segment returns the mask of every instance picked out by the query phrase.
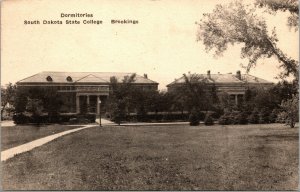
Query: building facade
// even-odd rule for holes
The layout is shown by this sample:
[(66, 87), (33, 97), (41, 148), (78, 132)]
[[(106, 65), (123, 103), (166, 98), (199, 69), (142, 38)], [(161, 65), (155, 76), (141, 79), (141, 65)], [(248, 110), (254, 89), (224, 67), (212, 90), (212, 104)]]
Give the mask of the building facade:
[[(232, 103), (237, 104), (242, 100), (244, 96), (247, 89), (255, 87), (258, 88), (266, 89), (270, 88), (273, 84), (273, 83), (263, 79), (247, 74), (243, 74), (242, 75), (240, 71), (238, 71), (234, 74), (230, 73), (226, 74), (216, 73), (218, 74), (211, 74), (210, 70), (205, 74), (197, 74), (204, 80), (210, 84), (215, 86), (217, 93), (218, 94), (223, 93), (227, 93)], [(167, 85), (168, 91), (171, 91), (175, 89), (179, 86), (183, 86), (185, 82), (185, 78), (182, 76), (171, 83)], [(192, 74), (188, 73), (187, 75), (188, 79)]]
[[(97, 72), (42, 72), (21, 80), (16, 83), (18, 87), (27, 88), (35, 87), (52, 88), (56, 90), (62, 96), (63, 104), (61, 107), (61, 113), (72, 113), (77, 114), (82, 112), (100, 114), (100, 107), (105, 109), (105, 104), (110, 92), (110, 78), (115, 77), (120, 83), (126, 76), (130, 76), (134, 73), (119, 73)], [(136, 75), (133, 84), (141, 89), (156, 90), (158, 89), (158, 83), (149, 79), (145, 73), (144, 76)]]

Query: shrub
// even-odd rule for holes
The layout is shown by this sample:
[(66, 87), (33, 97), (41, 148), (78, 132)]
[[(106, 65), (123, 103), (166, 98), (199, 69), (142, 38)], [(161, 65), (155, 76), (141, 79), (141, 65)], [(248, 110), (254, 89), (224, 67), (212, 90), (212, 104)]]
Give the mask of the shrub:
[(204, 124), (210, 126), (208, 125), (213, 125), (214, 123), (214, 121), (211, 115), (209, 114), (207, 114), (204, 120)]
[(277, 116), (276, 121), (274, 122), (279, 123), (286, 123), (287, 115), (288, 114), (284, 111), (280, 112), (277, 114)]
[(77, 124), (78, 122), (77, 118), (70, 118), (69, 123), (72, 124)]
[(220, 120), (218, 120), (220, 125), (228, 125), (233, 123), (233, 118), (232, 113), (228, 112), (225, 112), (227, 113), (223, 113), (225, 114), (223, 115), (218, 119)]
[(212, 118), (217, 119), (218, 119), (224, 114), (224, 110), (222, 109), (216, 108), (212, 114), (211, 113)]
[(48, 116), (46, 115), (37, 115), (36, 114), (32, 115), (29, 119), (30, 124), (31, 123), (38, 124), (44, 124), (49, 122), (48, 120)]
[(278, 109), (273, 109), (273, 110), (269, 116), (269, 122), (271, 123), (275, 123), (277, 118), (278, 113), (279, 113)]
[(61, 122), (59, 116), (60, 115), (52, 115), (48, 117), (49, 124), (50, 123), (60, 123)]
[(197, 115), (198, 115), (199, 121), (204, 121), (206, 117), (206, 114), (203, 112), (198, 112)]
[(80, 114), (76, 116), (75, 115), (63, 116), (63, 117), (59, 119), (64, 122), (69, 122), (71, 124), (83, 124), (94, 123), (96, 118), (96, 115), (94, 114)]
[(288, 123), (292, 129), (295, 125), (295, 123), (299, 121), (299, 96), (297, 93), (295, 96), (294, 94), (292, 98), (287, 100), (283, 100), (280, 106), (282, 109), (282, 110), (286, 112), (286, 117), (285, 115), (286, 121), (286, 123)]
[[(32, 123), (36, 124), (47, 123), (68, 123), (66, 122), (75, 123), (94, 123), (96, 119), (96, 115), (95, 114), (91, 114), (71, 115), (67, 114), (53, 115), (49, 116), (49, 115), (40, 115), (25, 116), (25, 115), (21, 113), (13, 115), (13, 119), (15, 124), (21, 124)], [(76, 122), (75, 120), (76, 118)]]
[(123, 119), (124, 119), (121, 114), (116, 112), (116, 114), (115, 112), (112, 118), (112, 121), (120, 125), (122, 120)]
[(188, 121), (189, 117), (189, 114), (187, 113), (175, 112), (161, 112), (153, 113), (155, 112), (150, 112), (148, 113), (143, 115), (143, 117), (142, 118), (140, 114), (133, 113), (127, 114), (125, 119), (126, 121), (135, 122), (139, 121), (150, 122), (154, 122), (161, 121), (165, 122), (176, 121)]
[(85, 123), (94, 123), (96, 119), (96, 115), (94, 114), (81, 114), (83, 115), (78, 115), (77, 118), (79, 122), (80, 124), (80, 122)]
[(264, 108), (262, 109), (261, 110), (259, 114), (259, 123), (262, 124), (269, 123), (269, 118), (270, 114), (268, 110), (269, 109)]
[(90, 123), (90, 120), (84, 117), (78, 117), (77, 120), (78, 124), (86, 124)]
[(259, 114), (257, 110), (255, 109), (254, 109), (248, 119), (248, 122), (252, 124), (258, 124), (259, 122)]
[(15, 124), (24, 124), (29, 123), (30, 119), (29, 117), (24, 115), (25, 114), (19, 113), (18, 114), (14, 114), (13, 116), (13, 120)]
[(200, 124), (199, 116), (197, 112), (194, 110), (193, 110), (190, 115), (189, 118), (190, 126), (196, 126)]
[(246, 112), (244, 111), (240, 112), (239, 112), (234, 115), (234, 122), (232, 123), (237, 124), (247, 124), (248, 122), (247, 116), (248, 118), (248, 116)]

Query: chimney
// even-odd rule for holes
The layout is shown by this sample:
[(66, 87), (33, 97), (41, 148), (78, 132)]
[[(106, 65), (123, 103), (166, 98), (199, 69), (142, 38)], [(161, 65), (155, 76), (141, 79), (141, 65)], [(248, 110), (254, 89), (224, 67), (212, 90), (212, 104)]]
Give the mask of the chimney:
[(144, 74), (144, 78), (148, 79), (148, 78), (147, 74)]
[(236, 77), (240, 80), (241, 80), (241, 71), (239, 69), (236, 73)]
[(207, 76), (210, 80), (211, 78), (210, 69), (209, 71), (208, 69), (207, 74)]

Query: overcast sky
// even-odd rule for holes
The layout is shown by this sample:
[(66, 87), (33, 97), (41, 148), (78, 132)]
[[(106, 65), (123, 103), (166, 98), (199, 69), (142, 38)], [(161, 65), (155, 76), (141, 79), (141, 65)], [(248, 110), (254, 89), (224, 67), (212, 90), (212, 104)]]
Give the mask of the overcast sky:
[[(19, 80), (43, 71), (113, 72), (135, 72), (140, 75), (147, 73), (149, 78), (160, 83), (158, 88), (163, 89), (176, 78), (181, 77), (183, 73), (206, 73), (207, 69), (214, 73), (234, 73), (238, 70), (245, 71), (240, 67), (241, 63), (247, 64), (247, 60), (240, 60), (240, 47), (232, 47), (225, 52), (223, 57), (214, 58), (212, 53), (206, 53), (201, 42), (196, 42), (197, 26), (195, 22), (200, 20), (203, 13), (211, 12), (216, 4), (222, 2), (230, 2), (225, 0), (221, 1), (214, 0), (204, 1), (197, 0), (181, 1), (174, 1), (158, 0), (154, 1), (112, 0), (108, 1), (100, 0), (70, 0), (66, 1), (54, 0), (22, 0), (2, 2), (1, 11), (1, 86), (10, 82), (14, 83)], [(287, 13), (272, 15), (265, 14), (271, 30), (275, 25), (280, 42), (278, 46), (286, 53), (298, 60), (298, 32), (289, 29), (286, 25), (286, 19)], [(84, 13), (93, 14), (93, 20), (103, 20), (103, 25), (86, 25), (82, 24), (78, 25), (46, 25), (42, 24), (43, 20), (60, 20), (65, 22), (66, 18), (61, 18), (61, 13)], [(251, 70), (250, 74), (275, 82), (274, 77), (279, 73), (277, 59), (266, 59), (260, 61), (255, 69)], [(110, 24), (111, 19), (125, 19), (138, 20), (139, 24)], [(24, 20), (38, 20), (42, 23), (38, 25), (25, 25)], [(86, 18), (68, 18), (72, 20), (83, 20)]]

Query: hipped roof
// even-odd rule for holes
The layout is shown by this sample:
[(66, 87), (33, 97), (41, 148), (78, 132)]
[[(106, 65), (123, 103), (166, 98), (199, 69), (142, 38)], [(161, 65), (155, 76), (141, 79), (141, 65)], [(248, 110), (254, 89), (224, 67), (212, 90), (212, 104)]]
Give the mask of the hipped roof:
[[(115, 77), (116, 77), (119, 82), (122, 82), (125, 76), (130, 76), (135, 73), (128, 73), (106, 72), (54, 72), (44, 71), (31, 76), (17, 82), (18, 83), (71, 83), (69, 84), (76, 83), (110, 83), (110, 78), (114, 76)], [(158, 84), (158, 83), (142, 76), (138, 75), (136, 75), (134, 83), (139, 84)], [(51, 76), (52, 81), (47, 81), (47, 77)], [(71, 77), (72, 80), (70, 81), (67, 80), (67, 77)]]
[[(219, 74), (210, 74), (210, 76), (207, 74), (187, 74), (188, 79), (189, 78), (193, 75), (197, 75), (203, 79), (210, 83), (223, 84), (233, 83), (236, 84), (252, 83), (259, 84), (272, 84), (272, 82), (247, 74), (241, 74), (241, 79), (239, 79), (236, 75), (231, 73), (225, 74), (217, 73)], [(174, 80), (173, 82), (167, 85), (168, 86), (170, 86), (176, 84), (180, 84), (185, 82), (185, 80), (184, 76)]]

